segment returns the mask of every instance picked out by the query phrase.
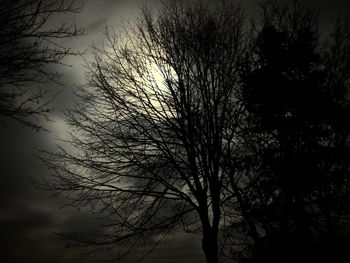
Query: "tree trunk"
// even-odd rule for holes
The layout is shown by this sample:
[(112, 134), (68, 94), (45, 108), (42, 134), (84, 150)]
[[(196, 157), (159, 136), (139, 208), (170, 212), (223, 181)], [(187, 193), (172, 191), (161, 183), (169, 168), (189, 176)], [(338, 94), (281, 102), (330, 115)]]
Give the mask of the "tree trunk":
[(204, 252), (206, 258), (206, 262), (209, 263), (218, 263), (218, 235), (217, 231), (213, 231), (213, 229), (209, 226), (207, 227), (203, 227), (203, 231), (202, 248)]

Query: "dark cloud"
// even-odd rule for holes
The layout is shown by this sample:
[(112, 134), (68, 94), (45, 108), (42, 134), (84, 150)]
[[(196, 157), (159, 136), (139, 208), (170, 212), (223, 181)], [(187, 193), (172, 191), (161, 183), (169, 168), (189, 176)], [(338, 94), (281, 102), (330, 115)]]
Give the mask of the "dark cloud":
[[(0, 262), (74, 262), (77, 257), (76, 252), (62, 251), (66, 250), (62, 241), (61, 243), (55, 233), (71, 228), (66, 223), (69, 217), (72, 225), (75, 218), (71, 211), (62, 212), (60, 208), (62, 205), (62, 200), (49, 198), (51, 194), (37, 191), (30, 179), (37, 179), (48, 174), (45, 169), (34, 155), (34, 147), (43, 147), (43, 138), (48, 134), (44, 133), (38, 133), (25, 128), (16, 123), (6, 120), (6, 127), (0, 127), (0, 146), (1, 185), (0, 198), (1, 202), (0, 211), (0, 245), (1, 249)], [(86, 221), (81, 217), (75, 219), (77, 227), (80, 221)], [(62, 254), (57, 255), (57, 251), (61, 251)]]
[[(0, 163), (1, 171), (0, 198), (1, 202), (0, 211), (0, 262), (33, 262), (37, 263), (46, 262), (88, 262), (95, 262), (103, 255), (86, 255), (86, 250), (66, 247), (67, 241), (60, 238), (56, 233), (65, 232), (92, 233), (99, 227), (95, 216), (72, 208), (61, 209), (65, 202), (64, 197), (53, 197), (51, 193), (38, 191), (31, 181), (49, 177), (48, 172), (36, 156), (36, 148), (51, 150), (56, 146), (55, 137), (65, 135), (67, 127), (57, 114), (62, 109), (72, 104), (72, 93), (75, 84), (84, 82), (84, 76), (81, 57), (70, 57), (65, 60), (69, 67), (59, 67), (50, 69), (63, 73), (63, 81), (66, 85), (49, 84), (45, 87), (61, 93), (52, 105), (57, 109), (51, 117), (54, 122), (43, 123), (50, 132), (36, 132), (8, 119), (0, 119), (0, 124), (7, 124), (0, 127)], [(62, 44), (76, 48), (85, 52), (85, 57), (90, 58), (89, 49), (93, 42), (101, 42), (101, 32), (103, 25), (107, 20), (111, 23), (117, 23), (121, 13), (135, 11), (139, 1), (114, 1), (106, 0), (100, 1), (86, 0), (84, 11), (75, 18), (78, 25), (86, 28), (88, 34), (77, 39), (65, 40)], [(147, 262), (174, 262), (183, 259), (189, 259), (191, 263), (201, 261), (202, 257), (198, 237), (177, 239), (173, 238), (163, 244), (149, 257)], [(143, 251), (135, 251), (133, 255), (139, 257)], [(73, 19), (72, 17), (60, 18), (68, 22)], [(61, 21), (55, 18), (52, 23), (56, 25)]]
[[(44, 132), (39, 133), (25, 128), (18, 124), (7, 120), (7, 127), (0, 127), (0, 164), (2, 168), (0, 198), (1, 202), (0, 213), (0, 243), (1, 251), (0, 262), (51, 262), (55, 263), (62, 262), (97, 262), (97, 258), (103, 258), (102, 254), (85, 255), (86, 250), (66, 247), (67, 241), (60, 238), (56, 233), (63, 232), (86, 233), (93, 233), (98, 227), (98, 222), (94, 215), (72, 208), (62, 208), (65, 200), (61, 197), (53, 197), (51, 193), (38, 191), (31, 181), (47, 177), (48, 172), (34, 155), (36, 153), (35, 148), (53, 149), (55, 142), (53, 138), (57, 135), (64, 133), (65, 126), (60, 122), (46, 124), (52, 130), (50, 133)], [(171, 236), (150, 255), (146, 258), (144, 262), (162, 262), (166, 263), (177, 262), (203, 262), (203, 257), (200, 246), (200, 236), (180, 235)], [(129, 262), (140, 257), (146, 250), (135, 250)]]

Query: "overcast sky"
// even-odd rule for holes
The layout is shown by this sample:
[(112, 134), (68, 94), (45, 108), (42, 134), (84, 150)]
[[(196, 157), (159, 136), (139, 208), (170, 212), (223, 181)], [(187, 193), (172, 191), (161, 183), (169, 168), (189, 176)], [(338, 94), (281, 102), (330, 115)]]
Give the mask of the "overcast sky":
[[(54, 87), (63, 91), (53, 104), (56, 109), (51, 118), (53, 122), (43, 123), (49, 132), (36, 132), (22, 126), (15, 122), (6, 120), (6, 127), (0, 126), (0, 159), (1, 171), (0, 210), (0, 245), (1, 249), (0, 262), (66, 262), (96, 262), (96, 258), (101, 258), (101, 255), (85, 255), (81, 249), (66, 248), (64, 240), (59, 239), (55, 233), (68, 231), (85, 233), (94, 231), (98, 224), (93, 215), (71, 208), (63, 208), (65, 203), (63, 197), (55, 197), (50, 193), (39, 191), (30, 183), (31, 179), (47, 178), (48, 172), (35, 156), (37, 148), (49, 150), (55, 150), (57, 136), (64, 137), (67, 131), (67, 126), (59, 117), (59, 111), (72, 105), (72, 92), (74, 85), (84, 82), (83, 60), (79, 57), (68, 57), (64, 61), (72, 67), (58, 68), (56, 69), (64, 74), (65, 87)], [(77, 24), (86, 29), (86, 36), (63, 41), (64, 46), (72, 46), (81, 51), (85, 51), (84, 58), (89, 59), (92, 44), (98, 45), (102, 39), (102, 31), (105, 24), (116, 25), (123, 19), (130, 19), (138, 13), (141, 1), (115, 0), (86, 0), (82, 13), (73, 16), (58, 17), (51, 21), (52, 25), (65, 21), (75, 20)], [(145, 262), (203, 262), (203, 257), (199, 237), (191, 235), (173, 235), (157, 249)], [(142, 255), (136, 251), (133, 256)]]
[[(56, 144), (55, 137), (66, 135), (67, 127), (57, 114), (63, 108), (71, 105), (72, 99), (71, 94), (75, 84), (84, 82), (84, 76), (83, 63), (81, 57), (70, 57), (65, 61), (73, 67), (59, 68), (58, 70), (64, 73), (64, 80), (66, 85), (61, 94), (54, 103), (56, 110), (52, 117), (53, 121), (43, 125), (51, 131), (38, 133), (29, 129), (26, 129), (14, 122), (7, 122), (7, 127), (0, 127), (0, 157), (1, 173), (0, 196), (0, 243), (2, 252), (0, 256), (0, 262), (96, 262), (96, 255), (82, 255), (82, 250), (66, 248), (63, 241), (59, 239), (55, 233), (63, 231), (83, 232), (96, 230), (97, 224), (93, 216), (71, 208), (62, 208), (64, 201), (61, 197), (54, 197), (50, 194), (36, 190), (29, 182), (29, 178), (35, 179), (47, 177), (48, 172), (34, 155), (35, 148), (54, 149)], [(87, 60), (91, 58), (89, 51), (93, 43), (98, 45), (101, 40), (103, 27), (105, 22), (110, 25), (117, 25), (121, 20), (121, 16), (130, 19), (139, 12), (140, 1), (116, 0), (87, 0), (82, 12), (74, 17), (77, 24), (85, 28), (87, 35), (76, 39), (66, 40), (63, 45), (72, 46), (82, 51), (86, 51), (85, 56)], [(204, 258), (201, 251), (200, 236), (185, 234), (179, 234), (171, 237), (158, 248), (145, 262), (203, 262)], [(319, 1), (327, 4), (328, 12), (334, 12), (344, 6), (348, 10), (340, 1), (336, 4), (330, 4), (326, 1)], [(249, 10), (255, 1), (250, 0), (244, 2)], [(59, 17), (53, 23), (66, 19), (73, 19), (73, 17)], [(147, 1), (153, 4), (157, 1)]]

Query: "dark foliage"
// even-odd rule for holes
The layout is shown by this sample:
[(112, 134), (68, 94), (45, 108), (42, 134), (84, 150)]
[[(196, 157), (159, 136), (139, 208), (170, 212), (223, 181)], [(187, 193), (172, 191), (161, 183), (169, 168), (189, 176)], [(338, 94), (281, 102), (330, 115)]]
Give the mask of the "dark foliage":
[[(348, 247), (349, 230), (347, 224), (350, 214), (348, 202), (350, 196), (349, 187), (349, 121), (350, 105), (348, 96), (350, 35), (346, 26), (338, 21), (329, 35), (325, 36), (319, 32), (318, 18), (314, 11), (306, 8), (298, 1), (294, 1), (291, 5), (285, 6), (270, 2), (263, 6), (262, 15), (253, 45), (252, 61), (249, 68), (244, 73), (243, 98), (249, 114), (247, 120), (249, 137), (254, 140), (255, 149), (253, 153), (254, 173), (257, 181), (250, 194), (256, 197), (250, 205), (250, 216), (260, 230), (263, 244), (258, 242), (256, 248), (263, 258), (257, 259), (272, 262), (312, 262), (322, 260), (335, 262), (334, 255), (346, 255), (346, 250), (338, 251), (342, 247)], [(343, 240), (341, 245), (328, 245)], [(263, 198), (256, 194), (262, 190)]]

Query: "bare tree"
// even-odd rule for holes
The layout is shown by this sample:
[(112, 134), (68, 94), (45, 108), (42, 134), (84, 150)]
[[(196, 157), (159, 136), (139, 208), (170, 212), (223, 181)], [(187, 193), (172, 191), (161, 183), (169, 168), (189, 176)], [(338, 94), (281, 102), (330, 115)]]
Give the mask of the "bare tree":
[(126, 26), (118, 30), (107, 28), (105, 40), (101, 48), (95, 48), (95, 61), (88, 65), (88, 84), (79, 89), (76, 110), (69, 110), (66, 115), (73, 132), (68, 142), (74, 150), (61, 149), (48, 155), (46, 162), (53, 171), (54, 178), (45, 186), (50, 189), (64, 192), (72, 198), (72, 204), (92, 206), (102, 215), (106, 223), (100, 235), (91, 239), (72, 237), (81, 244), (108, 247), (131, 248), (144, 242), (148, 237), (160, 242), (168, 233), (180, 230), (202, 233), (202, 246), (207, 262), (218, 263), (218, 240), (219, 230), (226, 222), (224, 218), (234, 220), (231, 214), (226, 214), (225, 206), (232, 197), (226, 190), (228, 173), (232, 172), (226, 161), (238, 147), (237, 129), (241, 120), (241, 106), (236, 95), (239, 82), (242, 55), (245, 48), (244, 20), (241, 8), (237, 5), (224, 2), (212, 9), (199, 2), (186, 8), (180, 2), (173, 1), (154, 14), (145, 7), (136, 26)]
[(41, 129), (38, 118), (47, 116), (49, 109), (48, 105), (50, 101), (47, 97), (48, 89), (41, 90), (40, 85), (52, 81), (57, 81), (60, 77), (58, 73), (49, 70), (47, 66), (55, 64), (61, 64), (64, 56), (76, 54), (72, 49), (64, 47), (59, 44), (60, 39), (70, 38), (82, 34), (83, 30), (76, 28), (75, 24), (70, 24), (62, 23), (56, 27), (52, 28), (49, 24), (52, 19), (58, 15), (70, 13), (76, 13), (81, 10), (81, 6), (76, 5), (74, 1), (69, 2), (62, 0), (52, 0), (48, 1), (36, 0), (21, 0), (15, 1), (5, 0), (1, 0), (0, 3), (1, 8), (0, 13), (0, 62), (1, 66), (0, 73), (0, 115), (7, 116), (35, 129)]

